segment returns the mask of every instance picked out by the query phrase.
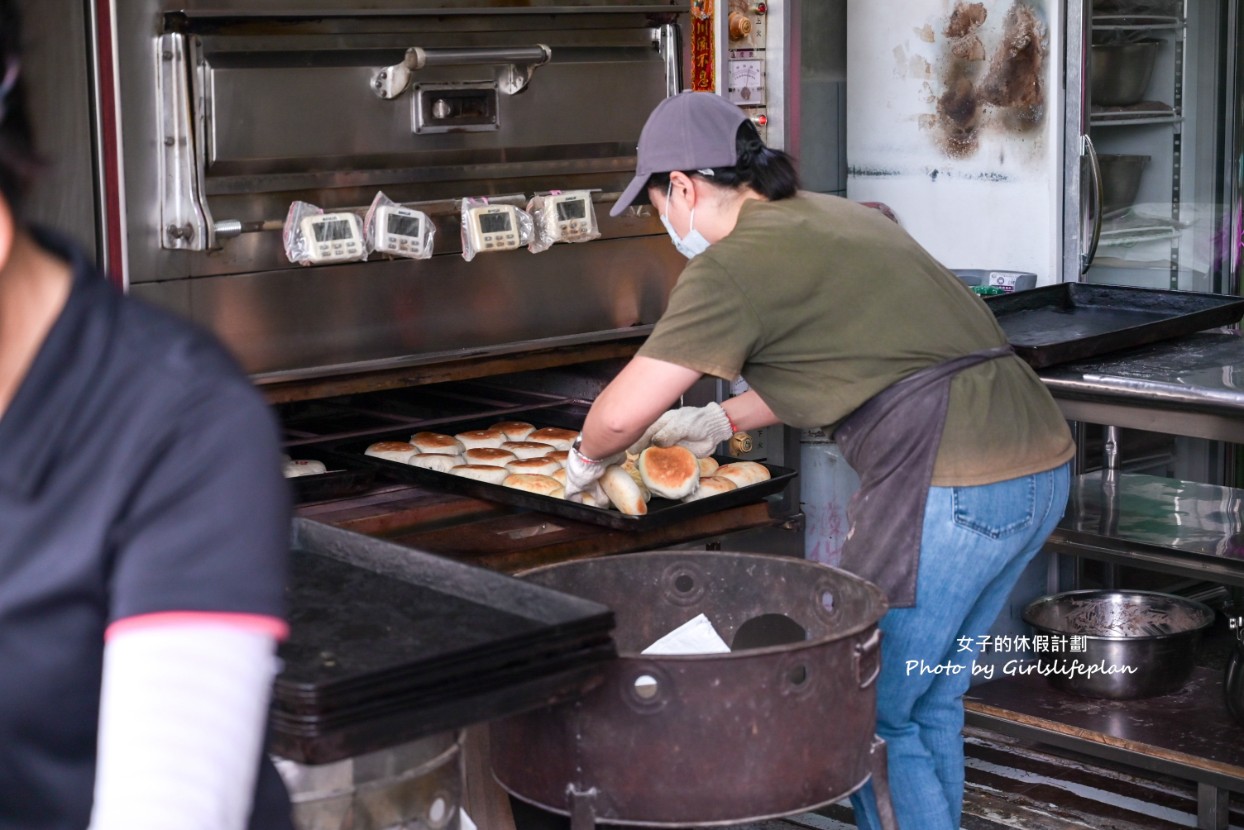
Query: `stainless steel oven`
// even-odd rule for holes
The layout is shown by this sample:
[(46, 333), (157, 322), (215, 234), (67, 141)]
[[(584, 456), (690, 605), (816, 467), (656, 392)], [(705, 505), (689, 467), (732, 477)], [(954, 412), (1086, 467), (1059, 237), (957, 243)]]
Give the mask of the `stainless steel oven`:
[[(418, 410), (487, 388), (477, 414), (512, 408), (534, 393), (585, 407), (657, 321), (683, 263), (654, 215), (643, 207), (611, 219), (608, 207), (633, 173), (638, 132), (655, 103), (688, 85), (693, 65), (746, 107), (778, 146), (799, 126), (797, 89), (785, 82), (798, 52), (791, 31), (800, 3), (720, 3), (705, 30), (712, 3), (661, 0), (264, 0), (84, 0), (67, 10), (28, 1), (26, 12), (35, 47), (30, 71), (42, 136), (58, 162), (51, 187), (36, 199), (40, 215), (77, 232), (127, 291), (189, 316), (219, 334), (284, 417), (292, 450), (316, 441), (299, 430), (315, 410)], [(432, 257), (416, 260), (372, 254), (366, 261), (306, 266), (289, 261), (282, 238), (293, 202), (361, 215), (378, 195), (426, 214), (435, 228)], [(589, 242), (464, 255), (460, 211), (464, 198), (523, 208), (533, 196), (558, 191), (589, 191), (600, 235)], [(692, 522), (656, 536), (582, 531), (564, 555), (584, 555), (707, 539), (758, 526), (799, 528), (797, 484), (778, 503)], [(738, 454), (797, 468), (797, 435), (772, 429)], [(691, 404), (729, 394), (729, 384), (705, 381), (687, 396)], [(801, 553), (802, 534), (788, 529), (764, 545)], [(739, 68), (759, 68), (761, 81), (738, 90)], [(334, 516), (337, 507), (317, 503), (310, 511)], [(356, 527), (375, 505), (350, 512)]]

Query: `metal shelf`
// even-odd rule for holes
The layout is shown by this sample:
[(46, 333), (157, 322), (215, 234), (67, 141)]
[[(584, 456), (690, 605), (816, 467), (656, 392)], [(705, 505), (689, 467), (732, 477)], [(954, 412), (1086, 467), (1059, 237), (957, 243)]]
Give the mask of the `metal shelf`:
[(1181, 114), (1176, 112), (1161, 114), (1139, 114), (1125, 113), (1117, 115), (1111, 114), (1090, 115), (1090, 127), (1098, 127), (1130, 126), (1141, 125), (1161, 125), (1181, 123), (1183, 119)]
[(1199, 668), (1180, 692), (1148, 699), (1115, 701), (1080, 697), (1052, 689), (1043, 677), (1015, 674), (973, 688), (965, 697), (965, 720), (968, 725), (1064, 748), (1127, 765), (1196, 782), (1198, 790), (1198, 828), (1223, 828), (1227, 827), (1228, 792), (1244, 792), (1244, 727), (1233, 723), (1217, 723), (1223, 692), (1220, 672)]
[(1092, 31), (1148, 31), (1177, 30), (1184, 27), (1185, 22), (1181, 17), (1162, 15), (1095, 14), (1093, 14)]
[[(1110, 701), (1072, 696), (1052, 688), (1043, 678), (1016, 674), (972, 688), (965, 700), (966, 723), (1010, 736), (1065, 747), (1095, 757), (1194, 781), (1198, 789), (1198, 828), (1226, 828), (1230, 792), (1244, 793), (1244, 755), (1240, 748), (1243, 727), (1232, 722), (1223, 704), (1221, 672), (1198, 667), (1188, 685), (1175, 694), (1144, 700)], [(1201, 580), (1244, 586), (1244, 490), (1130, 473), (1100, 471), (1075, 477), (1067, 511), (1046, 546), (1052, 552)], [(1230, 381), (1232, 367), (1244, 364), (1244, 339), (1235, 334), (1204, 333), (1043, 371), (1041, 376), (1068, 419), (1244, 443), (1244, 393)]]
[(1104, 473), (1100, 471), (1075, 477), (1066, 514), (1047, 544), (1058, 553), (1160, 571), (1193, 579), (1244, 585), (1244, 490), (1130, 473)]

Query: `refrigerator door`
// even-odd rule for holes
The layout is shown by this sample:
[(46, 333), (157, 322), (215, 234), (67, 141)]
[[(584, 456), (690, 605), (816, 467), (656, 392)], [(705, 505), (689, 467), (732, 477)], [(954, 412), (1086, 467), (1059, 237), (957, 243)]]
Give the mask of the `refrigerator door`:
[(1073, 12), (1080, 18), (1081, 46), (1069, 53), (1082, 55), (1083, 105), (1079, 113), (1068, 107), (1068, 131), (1081, 130), (1095, 151), (1095, 174), (1100, 175), (1100, 195), (1088, 184), (1068, 187), (1067, 212), (1088, 217), (1083, 233), (1097, 237), (1096, 249), (1083, 259), (1083, 281), (1166, 289), (1223, 292), (1235, 292), (1230, 239), (1236, 184), (1230, 159), (1235, 157), (1234, 99), (1239, 92), (1234, 76), (1238, 3), (1201, 0), (1083, 0)]
[(851, 0), (847, 14), (847, 196), (855, 200), (886, 202), (909, 232), (948, 267), (997, 269), (1034, 272), (1039, 286), (1065, 280), (1063, 261), (1064, 90), (1063, 85), (1064, 3), (1052, 0), (1010, 4), (949, 4), (942, 0), (906, 0), (902, 25), (896, 25), (893, 4)]

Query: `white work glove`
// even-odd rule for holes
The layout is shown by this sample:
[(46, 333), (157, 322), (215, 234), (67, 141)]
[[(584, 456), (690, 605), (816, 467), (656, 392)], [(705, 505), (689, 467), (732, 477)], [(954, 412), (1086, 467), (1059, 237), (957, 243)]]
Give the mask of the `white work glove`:
[(732, 437), (735, 431), (723, 408), (717, 402), (701, 407), (684, 407), (668, 411), (661, 415), (629, 449), (633, 455), (652, 445), (663, 447), (682, 445), (698, 457), (710, 456), (718, 444)]
[(617, 463), (625, 457), (619, 453), (600, 460), (591, 459), (583, 455), (576, 446), (569, 450), (565, 466), (566, 475), (565, 498), (572, 501), (591, 504), (596, 506), (609, 505), (609, 500), (598, 482), (609, 465)]

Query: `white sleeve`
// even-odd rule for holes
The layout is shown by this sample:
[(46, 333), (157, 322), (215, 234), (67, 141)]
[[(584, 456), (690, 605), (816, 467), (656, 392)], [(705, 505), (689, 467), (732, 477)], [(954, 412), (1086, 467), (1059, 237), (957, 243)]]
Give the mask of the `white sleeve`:
[(249, 818), (276, 664), (274, 636), (257, 630), (213, 622), (128, 628), (110, 638), (105, 646), (96, 775), (91, 830), (243, 830)]

